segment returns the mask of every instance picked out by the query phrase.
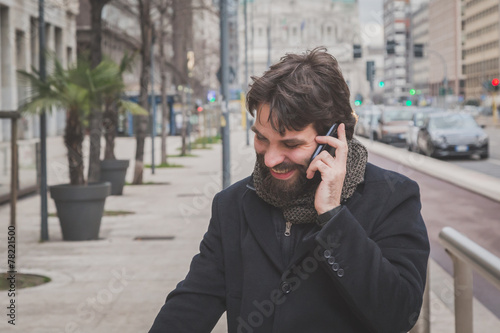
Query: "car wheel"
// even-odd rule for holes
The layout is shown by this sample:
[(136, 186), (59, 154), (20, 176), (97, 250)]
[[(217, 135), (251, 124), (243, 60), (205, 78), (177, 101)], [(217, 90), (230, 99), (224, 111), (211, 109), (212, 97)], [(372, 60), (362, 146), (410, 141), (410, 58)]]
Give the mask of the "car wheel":
[(480, 154), (480, 159), (487, 159), (489, 157), (489, 153), (488, 152), (486, 153)]

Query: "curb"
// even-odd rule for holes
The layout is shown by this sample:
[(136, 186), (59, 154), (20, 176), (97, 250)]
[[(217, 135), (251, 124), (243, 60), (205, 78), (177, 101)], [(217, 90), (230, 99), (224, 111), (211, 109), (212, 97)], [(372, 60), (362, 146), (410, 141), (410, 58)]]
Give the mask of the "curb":
[(476, 171), (470, 170), (445, 162), (419, 154), (390, 146), (364, 138), (356, 137), (371, 152), (431, 176), (450, 183), (491, 199), (500, 203), (500, 179)]

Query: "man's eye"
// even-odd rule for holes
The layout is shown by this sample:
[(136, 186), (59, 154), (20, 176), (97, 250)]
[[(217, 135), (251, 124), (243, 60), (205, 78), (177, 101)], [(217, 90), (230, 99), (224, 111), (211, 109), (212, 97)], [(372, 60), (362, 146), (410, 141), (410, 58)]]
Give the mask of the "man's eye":
[(293, 149), (298, 147), (300, 145), (296, 144), (286, 144), (285, 142), (285, 146), (290, 149)]

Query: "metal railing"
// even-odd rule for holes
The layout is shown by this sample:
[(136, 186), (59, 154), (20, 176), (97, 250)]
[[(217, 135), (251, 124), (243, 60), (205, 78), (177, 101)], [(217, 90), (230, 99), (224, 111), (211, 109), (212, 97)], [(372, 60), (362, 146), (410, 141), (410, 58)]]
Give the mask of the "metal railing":
[(500, 289), (500, 258), (496, 256), (451, 227), (444, 227), (439, 235), (439, 239), (446, 251), (450, 256), (453, 262), (455, 317), (455, 333), (469, 333), (473, 332), (473, 277), (472, 275), (473, 269), (493, 284), (496, 288)]

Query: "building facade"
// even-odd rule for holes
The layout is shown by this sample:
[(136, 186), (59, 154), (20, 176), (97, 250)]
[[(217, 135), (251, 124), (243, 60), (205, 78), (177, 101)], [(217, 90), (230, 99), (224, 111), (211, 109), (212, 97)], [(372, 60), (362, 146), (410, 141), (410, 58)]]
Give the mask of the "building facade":
[(430, 94), (429, 85), (429, 53), (428, 49), (429, 45), (429, 8), (428, 3), (423, 3), (412, 13), (411, 22), (411, 30), (412, 44), (423, 45), (423, 57), (415, 57), (414, 53), (409, 54), (413, 59), (411, 62), (411, 87), (416, 90), (416, 97), (414, 98), (419, 105), (424, 105), (428, 104), (429, 92)]
[(463, 69), (466, 77), (465, 82), (465, 99), (478, 102), (489, 99), (487, 89), (483, 86), (490, 83), (492, 79), (500, 77), (500, 2), (497, 0), (463, 0), (462, 6), (463, 46)]
[(353, 44), (361, 44), (358, 4), (356, 0), (311, 0), (307, 1), (291, 0), (255, 0), (247, 2), (247, 18), (249, 77), (245, 78), (245, 47), (243, 7), (243, 2), (240, 6), (239, 31), (239, 80), (241, 89), (246, 90), (245, 82), (250, 82), (249, 76), (255, 75), (260, 76), (274, 63), (287, 53), (294, 52), (301, 53), (319, 46), (324, 46), (338, 60), (344, 76), (350, 87), (352, 98), (357, 94), (368, 96), (369, 92), (369, 86), (366, 81), (365, 68), (366, 64), (363, 58), (353, 59)]
[(384, 41), (386, 45), (393, 45), (390, 52), (386, 52), (384, 62), (385, 84), (385, 104), (396, 104), (405, 102), (409, 97), (409, 83), (410, 63), (409, 59), (411, 47), (410, 30), (410, 16), (411, 8), (409, 0), (384, 0), (383, 20), (384, 22)]
[(446, 98), (446, 105), (449, 106), (459, 102), (459, 96), (463, 96), (464, 92), (463, 86), (462, 59), (462, 41), (461, 0), (433, 0), (429, 2), (429, 45), (428, 49), (430, 76), (429, 75), (430, 93), (438, 102), (438, 104), (443, 104), (443, 98)]
[[(1, 110), (6, 111), (17, 110), (19, 106), (26, 101), (28, 89), (27, 83), (21, 80), (16, 71), (21, 70), (29, 71), (33, 67), (39, 69), (39, 45), (38, 22), (39, 12), (37, 0), (0, 0), (0, 80), (1, 84), (0, 103)], [(65, 67), (76, 60), (76, 16), (78, 12), (78, 1), (46, 0), (45, 5), (45, 25), (46, 49), (50, 55), (47, 61), (48, 70), (50, 70), (50, 56), (56, 57)], [(18, 131), (20, 139), (31, 139), (39, 136), (39, 116), (26, 116), (20, 122), (20, 126)], [(65, 125), (65, 111), (55, 110), (47, 113), (47, 135), (61, 135)], [(10, 141), (10, 120), (2, 119), (0, 123), (0, 141)]]

